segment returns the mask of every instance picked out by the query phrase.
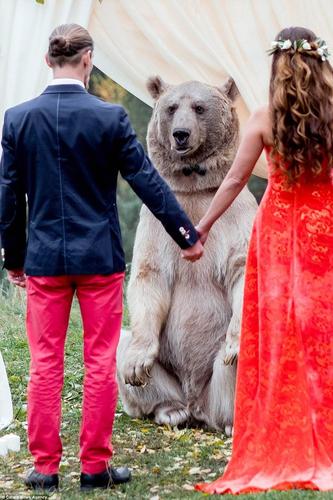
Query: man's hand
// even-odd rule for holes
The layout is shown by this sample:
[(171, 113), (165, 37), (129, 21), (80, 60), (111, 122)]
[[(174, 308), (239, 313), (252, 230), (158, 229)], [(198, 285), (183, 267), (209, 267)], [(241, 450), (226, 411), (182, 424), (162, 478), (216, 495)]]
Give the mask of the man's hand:
[(26, 285), (26, 276), (23, 269), (16, 269), (14, 270), (8, 270), (7, 273), (8, 280), (15, 285), (25, 289)]
[(200, 240), (198, 240), (193, 246), (187, 249), (182, 251), (182, 258), (183, 258), (192, 262), (194, 262), (198, 260), (202, 257), (204, 251), (203, 246)]

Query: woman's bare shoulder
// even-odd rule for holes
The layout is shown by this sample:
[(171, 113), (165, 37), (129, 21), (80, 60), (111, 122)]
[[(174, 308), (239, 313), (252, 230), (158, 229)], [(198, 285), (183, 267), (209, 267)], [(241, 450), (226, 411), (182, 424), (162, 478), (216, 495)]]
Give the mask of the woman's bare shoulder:
[(262, 135), (264, 144), (268, 146), (272, 145), (273, 140), (272, 139), (272, 123), (270, 110), (268, 105), (266, 105), (258, 108), (253, 112), (251, 116), (251, 120), (255, 121), (256, 125), (259, 129)]
[(259, 122), (268, 122), (266, 121), (270, 118), (269, 107), (265, 105), (266, 106), (262, 106), (253, 111), (252, 115), (251, 113), (251, 118), (254, 119), (255, 119)]

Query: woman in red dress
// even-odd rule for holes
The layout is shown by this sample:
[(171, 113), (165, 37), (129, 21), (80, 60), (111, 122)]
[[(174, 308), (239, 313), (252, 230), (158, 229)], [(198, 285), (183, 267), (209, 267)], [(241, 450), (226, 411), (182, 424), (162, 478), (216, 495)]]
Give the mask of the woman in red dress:
[(252, 116), (232, 168), (217, 193), (207, 213), (198, 226), (202, 241), (206, 239), (211, 226), (229, 206), (246, 183), (261, 152), (265, 148), (269, 169), (269, 184), (258, 211), (250, 244), (246, 272), (243, 318), (238, 365), (233, 450), (232, 457), (222, 477), (210, 484), (200, 484), (195, 488), (206, 493), (234, 494), (292, 488), (323, 490), (333, 490), (333, 185), (332, 181), (333, 151), (333, 72), (325, 43), (305, 28), (289, 28), (280, 32), (271, 47), (273, 56), (269, 107), (258, 111)]

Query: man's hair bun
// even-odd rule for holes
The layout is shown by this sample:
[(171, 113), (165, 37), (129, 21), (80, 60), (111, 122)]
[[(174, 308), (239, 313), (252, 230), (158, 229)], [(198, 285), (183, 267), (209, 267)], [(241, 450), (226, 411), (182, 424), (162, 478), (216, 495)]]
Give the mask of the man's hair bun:
[(72, 46), (71, 48), (71, 44), (70, 40), (61, 35), (58, 35), (51, 39), (50, 41), (49, 54), (53, 57), (63, 56), (68, 57), (75, 55), (77, 53), (75, 49)]

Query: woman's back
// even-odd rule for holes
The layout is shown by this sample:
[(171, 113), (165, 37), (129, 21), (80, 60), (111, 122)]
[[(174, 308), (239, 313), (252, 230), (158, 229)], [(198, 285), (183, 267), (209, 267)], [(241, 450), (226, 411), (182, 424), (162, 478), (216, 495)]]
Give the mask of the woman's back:
[[(278, 262), (279, 255), (275, 248), (283, 247), (282, 258), (287, 264), (288, 268), (296, 267), (300, 270), (306, 270), (307, 281), (311, 272), (320, 274), (327, 273), (331, 268), (332, 274), (330, 280), (333, 279), (333, 185), (331, 173), (326, 158), (323, 162), (321, 171), (315, 174), (310, 169), (306, 169), (292, 182), (287, 175), (288, 167), (279, 156), (272, 156), (272, 150), (270, 146), (265, 148), (268, 166), (268, 186), (257, 215), (258, 229), (266, 235), (266, 240), (271, 240), (267, 258), (271, 263), (272, 273), (276, 267), (281, 273), (281, 268)], [(297, 276), (298, 283), (303, 281), (302, 276)], [(312, 290), (308, 290), (309, 298)], [(329, 281), (326, 286), (331, 286)]]

